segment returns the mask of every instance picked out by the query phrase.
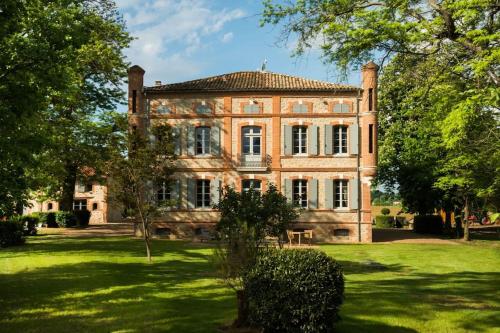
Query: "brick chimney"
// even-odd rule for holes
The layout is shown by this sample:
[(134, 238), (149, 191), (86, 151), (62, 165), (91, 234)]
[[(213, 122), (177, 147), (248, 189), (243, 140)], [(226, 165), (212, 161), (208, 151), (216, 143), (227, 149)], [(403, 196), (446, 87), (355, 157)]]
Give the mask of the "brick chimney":
[(375, 176), (377, 163), (377, 83), (378, 71), (379, 67), (373, 62), (371, 61), (362, 67), (362, 85), (363, 91), (360, 114), (361, 126), (362, 133), (361, 134), (362, 143), (361, 148), (361, 167), (365, 176)]
[(130, 67), (128, 71), (128, 114), (129, 130), (138, 130), (144, 133), (145, 129), (145, 120), (144, 105), (143, 84), (143, 80), (145, 71), (139, 65), (135, 65)]

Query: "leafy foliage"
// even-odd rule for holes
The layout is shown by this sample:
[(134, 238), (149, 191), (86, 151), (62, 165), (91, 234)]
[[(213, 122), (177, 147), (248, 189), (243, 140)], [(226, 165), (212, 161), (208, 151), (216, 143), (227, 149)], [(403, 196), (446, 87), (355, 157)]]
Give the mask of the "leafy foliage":
[(376, 228), (392, 228), (394, 225), (394, 218), (393, 216), (379, 215), (375, 217)]
[(65, 211), (57, 211), (59, 212), (55, 212), (55, 220), (58, 226), (62, 228), (66, 228), (73, 227), (77, 225), (77, 219), (75, 215), (71, 212)]
[(260, 255), (255, 264), (243, 277), (243, 283), (249, 306), (249, 320), (251, 325), (263, 328), (265, 332), (332, 332), (335, 322), (339, 317), (338, 313), (344, 297), (344, 280), (341, 266), (332, 258), (322, 252), (313, 250), (270, 250)]

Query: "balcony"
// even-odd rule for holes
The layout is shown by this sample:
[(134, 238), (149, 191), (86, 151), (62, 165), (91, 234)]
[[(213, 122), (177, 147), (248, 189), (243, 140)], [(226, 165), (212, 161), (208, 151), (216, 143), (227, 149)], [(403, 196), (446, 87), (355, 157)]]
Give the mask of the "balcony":
[(271, 164), (271, 156), (267, 155), (263, 157), (261, 156), (250, 157), (246, 155), (242, 155), (238, 154), (238, 163), (235, 169), (240, 172), (264, 172), (268, 170)]

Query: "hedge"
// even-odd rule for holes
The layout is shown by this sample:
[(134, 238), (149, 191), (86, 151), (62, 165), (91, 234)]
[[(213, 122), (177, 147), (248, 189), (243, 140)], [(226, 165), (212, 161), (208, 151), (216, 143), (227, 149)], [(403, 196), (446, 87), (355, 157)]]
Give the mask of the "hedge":
[(376, 218), (376, 227), (379, 228), (392, 228), (394, 225), (394, 217), (392, 216), (381, 215), (377, 215)]
[(415, 232), (419, 233), (432, 234), (442, 234), (443, 230), (443, 221), (440, 215), (416, 215), (414, 218), (414, 225), (413, 227)]
[(33, 215), (37, 215), (39, 219), (39, 222), (44, 226), (51, 228), (57, 228), (58, 226), (55, 219), (55, 213), (53, 212), (38, 212), (36, 213), (31, 214)]
[(72, 212), (63, 211), (59, 211), (55, 213), (55, 218), (56, 222), (59, 227), (64, 228), (76, 226), (77, 222), (77, 218), (75, 216)]
[(248, 303), (249, 324), (254, 327), (264, 328), (264, 332), (332, 332), (334, 324), (339, 318), (338, 313), (344, 298), (344, 280), (341, 266), (332, 258), (321, 252), (313, 250), (278, 250), (274, 249), (259, 256), (255, 265), (243, 275), (243, 287)]
[(18, 221), (0, 221), (0, 247), (5, 247), (23, 244), (25, 241), (22, 222)]

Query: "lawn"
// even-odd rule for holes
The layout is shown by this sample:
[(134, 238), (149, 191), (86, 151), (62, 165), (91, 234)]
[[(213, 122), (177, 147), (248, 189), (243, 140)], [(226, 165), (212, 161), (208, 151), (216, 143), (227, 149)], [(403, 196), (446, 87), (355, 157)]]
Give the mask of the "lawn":
[[(120, 237), (98, 238), (55, 238), (47, 235), (29, 239), (28, 245), (0, 250), (0, 332), (215, 332), (219, 325), (230, 322), (236, 315), (234, 293), (215, 280), (210, 260), (211, 248), (178, 241), (155, 241), (153, 245), (155, 258), (153, 264), (147, 264), (143, 256), (142, 241)], [(496, 241), (456, 245), (391, 244), (349, 245), (325, 245), (320, 248), (343, 263), (346, 279), (346, 299), (341, 311), (342, 319), (338, 326), (338, 332), (499, 332), (500, 322), (500, 247)]]

